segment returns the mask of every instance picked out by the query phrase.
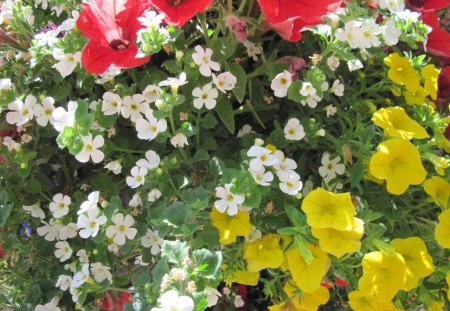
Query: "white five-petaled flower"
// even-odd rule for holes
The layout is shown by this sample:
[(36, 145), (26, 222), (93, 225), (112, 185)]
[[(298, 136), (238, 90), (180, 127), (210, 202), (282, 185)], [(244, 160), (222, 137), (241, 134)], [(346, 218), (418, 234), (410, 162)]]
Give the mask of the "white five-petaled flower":
[(213, 109), (216, 105), (216, 99), (218, 96), (218, 91), (215, 87), (214, 89), (211, 84), (206, 84), (201, 88), (197, 87), (193, 89), (192, 94), (195, 98), (193, 102), (193, 104), (196, 109), (201, 109), (204, 105), (208, 110)]
[(8, 104), (8, 109), (10, 110), (6, 115), (6, 119), (7, 123), (12, 124), (19, 126), (23, 125), (33, 118), (33, 109), (36, 102), (36, 98), (32, 95), (27, 95), (24, 103), (19, 99), (15, 99), (12, 103)]
[(391, 19), (387, 19), (383, 27), (382, 26), (382, 31), (384, 39), (385, 44), (389, 46), (392, 46), (397, 44), (399, 40), (400, 34), (401, 36), (402, 31), (396, 27), (396, 25), (395, 21)]
[(149, 170), (153, 170), (159, 167), (160, 163), (160, 157), (155, 151), (151, 150), (150, 150), (145, 153), (145, 159), (141, 159), (136, 162), (136, 165), (140, 167), (144, 167), (148, 169)]
[(163, 14), (159, 14), (153, 10), (149, 10), (145, 12), (144, 16), (138, 17), (137, 20), (144, 26), (148, 28), (152, 28), (157, 27), (161, 24), (165, 17), (165, 15)]
[(104, 153), (98, 149), (104, 145), (104, 139), (101, 135), (97, 135), (93, 140), (91, 132), (88, 135), (82, 138), (83, 144), (83, 149), (74, 157), (79, 161), (83, 163), (87, 163), (91, 157), (94, 163), (100, 163), (104, 158)]
[(275, 157), (277, 157), (278, 161), (273, 167), (275, 168), (277, 175), (289, 173), (293, 171), (297, 168), (297, 164), (293, 159), (287, 158), (284, 155), (282, 151), (278, 150), (277, 149), (274, 153)]
[(271, 166), (277, 164), (278, 160), (272, 152), (272, 151), (266, 148), (259, 146), (253, 145), (247, 152), (247, 156), (252, 157), (249, 164), (251, 170), (259, 170), (261, 167), (266, 166)]
[(8, 90), (12, 88), (12, 86), (11, 79), (7, 78), (1, 78), (0, 81), (0, 90)]
[(289, 119), (284, 129), (285, 138), (288, 140), (293, 140), (298, 141), (305, 137), (305, 134), (304, 129), (300, 122), (297, 118), (293, 118)]
[(73, 288), (77, 288), (84, 284), (89, 278), (89, 263), (84, 263), (86, 264), (83, 264), (81, 271), (76, 272), (73, 278), (71, 285), (71, 289)]
[(196, 45), (194, 49), (195, 49), (195, 53), (193, 53), (192, 58), (195, 64), (199, 66), (199, 70), (202, 75), (206, 77), (207, 77), (211, 76), (212, 72), (211, 70), (215, 71), (219, 71), (220, 67), (219, 63), (212, 61), (211, 59), (213, 51), (209, 48), (203, 49), (200, 45)]
[(161, 88), (155, 85), (148, 85), (144, 90), (142, 93), (142, 94), (147, 102), (147, 103), (151, 103), (154, 102), (160, 98), (160, 96)]
[(99, 195), (99, 191), (93, 191), (88, 195), (88, 199), (82, 203), (81, 204), (79, 209), (77, 212), (78, 215), (85, 213), (93, 209), (98, 208)]
[(314, 108), (317, 107), (317, 104), (322, 98), (315, 94), (307, 97), (306, 100), (301, 100), (301, 104), (304, 106), (308, 105), (310, 108)]
[(228, 215), (232, 216), (238, 213), (239, 206), (245, 201), (245, 194), (233, 194), (230, 189), (233, 184), (229, 183), (224, 185), (226, 187), (216, 187), (216, 194), (215, 192), (216, 197), (220, 198), (220, 200), (215, 201), (214, 206), (220, 213), (224, 213), (226, 210)]
[(59, 287), (61, 289), (59, 290), (66, 291), (70, 286), (72, 281), (72, 277), (68, 275), (59, 275), (59, 276), (56, 283), (55, 287)]
[(49, 206), (49, 210), (53, 213), (53, 217), (56, 218), (60, 218), (68, 214), (69, 212), (69, 205), (71, 204), (71, 200), (69, 196), (58, 193), (53, 196), (53, 202), (51, 202)]
[(71, 74), (74, 70), (76, 68), (77, 64), (81, 62), (81, 56), (82, 52), (78, 51), (74, 54), (70, 53), (65, 54), (63, 49), (55, 48), (53, 51), (53, 56), (56, 60), (60, 61), (54, 65), (53, 68), (55, 68), (61, 75), (64, 78)]
[(40, 305), (40, 304), (35, 307), (34, 311), (61, 311), (61, 310), (58, 306), (57, 308), (57, 303), (53, 301), (55, 299), (51, 299), (53, 300), (44, 305)]
[(176, 290), (171, 290), (165, 293), (158, 299), (158, 303), (162, 307), (152, 308), (151, 311), (192, 311), (194, 308), (194, 301), (188, 296), (180, 296)]
[(79, 232), (80, 237), (86, 239), (91, 236), (94, 237), (96, 236), (99, 230), (99, 226), (105, 224), (107, 220), (106, 216), (103, 215), (99, 216), (100, 212), (98, 208), (88, 210), (87, 214), (80, 214), (77, 223), (78, 228), (81, 229)]
[(307, 82), (303, 82), (302, 87), (300, 91), (300, 94), (303, 96), (307, 97), (315, 95), (317, 92), (317, 91), (312, 84), (313, 83)]
[(128, 203), (130, 207), (135, 207), (142, 206), (142, 202), (140, 193), (138, 192), (139, 193), (135, 193), (132, 198)]
[(134, 218), (130, 215), (125, 216), (121, 213), (116, 213), (112, 218), (112, 222), (115, 224), (110, 226), (106, 229), (106, 236), (113, 239), (114, 243), (118, 245), (124, 245), (127, 237), (130, 241), (136, 236), (137, 230), (131, 227), (134, 225)]
[(279, 174), (278, 176), (281, 182), (279, 185), (281, 191), (287, 194), (292, 195), (297, 195), (299, 191), (300, 191), (302, 187), (302, 183), (300, 180), (300, 175), (299, 175), (293, 171), (292, 171), (288, 173)]
[(50, 219), (49, 223), (47, 223), (41, 220), (41, 222), (45, 225), (36, 229), (37, 232), (39, 236), (44, 236), (44, 239), (48, 241), (54, 241), (58, 236), (59, 231), (60, 231), (63, 226), (63, 225), (56, 223), (55, 224), (54, 218)]
[(145, 114), (145, 118), (141, 118), (137, 120), (136, 125), (137, 135), (139, 139), (148, 140), (153, 140), (161, 132), (166, 131), (167, 127), (167, 121), (164, 119), (158, 119), (154, 117), (152, 111), (148, 110)]
[(52, 116), (55, 121), (53, 125), (55, 129), (59, 132), (63, 131), (63, 130), (65, 126), (69, 127), (73, 127), (75, 122), (75, 113), (78, 107), (78, 103), (74, 101), (70, 101), (69, 100), (67, 112), (63, 107), (58, 107), (52, 112)]
[(321, 160), (322, 166), (319, 167), (319, 173), (323, 178), (327, 177), (331, 179), (336, 177), (336, 174), (341, 175), (345, 172), (345, 165), (341, 163), (339, 163), (342, 159), (338, 156), (331, 160), (330, 158), (330, 154), (326, 151), (323, 155)]
[(36, 117), (36, 121), (39, 125), (44, 127), (45, 126), (49, 123), (53, 125), (55, 121), (52, 116), (52, 114), (55, 108), (54, 106), (55, 100), (51, 97), (47, 97), (42, 101), (42, 105), (40, 104), (36, 104), (33, 109), (34, 116)]
[(116, 175), (120, 174), (121, 173), (122, 167), (120, 160), (114, 160), (116, 161), (112, 161), (105, 165), (104, 167), (110, 171), (111, 171)]
[(150, 202), (154, 202), (161, 197), (162, 194), (160, 190), (155, 188), (156, 189), (152, 189), (148, 194), (148, 201)]
[(182, 72), (179, 77), (180, 78), (176, 78), (170, 77), (166, 79), (168, 80), (164, 80), (159, 83), (159, 86), (170, 86), (173, 94), (177, 94), (178, 90), (179, 87), (187, 83), (188, 82), (186, 79), (186, 73)]
[(381, 29), (379, 25), (375, 22), (375, 19), (367, 19), (362, 22), (361, 27), (362, 36), (361, 37), (360, 46), (364, 48), (377, 47), (381, 45), (381, 42), (377, 36), (381, 33)]
[(327, 64), (330, 70), (334, 71), (339, 67), (340, 63), (339, 59), (337, 57), (333, 56), (332, 56), (327, 59)]
[(274, 92), (274, 96), (282, 98), (287, 96), (288, 89), (292, 82), (292, 73), (286, 70), (284, 70), (284, 71), (276, 75), (274, 79), (272, 80), (271, 84), (271, 88)]
[(344, 89), (345, 89), (343, 84), (341, 83), (339, 79), (336, 79), (333, 83), (332, 87), (330, 88), (330, 92), (334, 93), (336, 96), (341, 97), (344, 95)]
[(43, 219), (45, 218), (45, 214), (43, 210), (40, 207), (40, 203), (38, 202), (34, 203), (36, 204), (30, 205), (23, 205), (23, 209), (27, 212), (31, 214), (32, 217), (37, 218)]
[(63, 262), (69, 259), (71, 256), (73, 252), (68, 242), (64, 241), (60, 241), (55, 244), (56, 249), (55, 254), (56, 257), (59, 258), (61, 262)]
[(217, 76), (213, 73), (212, 76), (213, 82), (216, 86), (221, 92), (226, 93), (226, 91), (230, 91), (230, 90), (234, 89), (235, 85), (237, 81), (236, 77), (230, 72), (223, 72)]
[(105, 115), (112, 115), (117, 113), (119, 114), (122, 110), (122, 100), (120, 96), (112, 92), (106, 92), (103, 94), (102, 111)]
[(273, 175), (270, 171), (266, 172), (264, 166), (256, 170), (251, 170), (250, 168), (250, 173), (251, 173), (256, 183), (263, 186), (269, 186), (271, 181), (273, 180)]
[(141, 242), (144, 247), (149, 248), (151, 247), (151, 254), (156, 255), (160, 252), (160, 247), (164, 244), (164, 240), (159, 236), (159, 232), (158, 230), (154, 230), (148, 229), (146, 234), (141, 238)]
[(175, 135), (175, 136), (170, 139), (171, 144), (175, 147), (183, 148), (185, 145), (189, 145), (187, 138), (183, 133), (180, 132)]
[(97, 262), (95, 263), (91, 263), (91, 273), (93, 276), (95, 281), (99, 283), (103, 282), (106, 278), (108, 280), (111, 285), (112, 283), (112, 276), (111, 271), (110, 273), (111, 268), (107, 266), (104, 266), (101, 262)]
[(149, 170), (145, 167), (134, 166), (131, 170), (130, 172), (131, 176), (126, 177), (126, 184), (132, 188), (136, 188), (144, 184), (145, 182), (145, 177)]
[(337, 30), (336, 35), (336, 36), (338, 40), (343, 42), (347, 42), (350, 46), (353, 49), (361, 47), (361, 43), (363, 39), (363, 32), (361, 28), (361, 22), (353, 20), (349, 20), (351, 21), (346, 22), (343, 30), (342, 28), (341, 28)]
[(76, 256), (80, 259), (78, 260), (82, 263), (88, 263), (89, 261), (89, 257), (86, 251), (87, 250), (82, 249), (80, 250), (76, 253)]
[(64, 226), (59, 230), (58, 234), (58, 238), (61, 240), (65, 240), (73, 238), (77, 236), (77, 232), (78, 228), (76, 224), (77, 223), (69, 223), (68, 225)]
[(147, 113), (150, 109), (149, 104), (145, 100), (144, 96), (140, 94), (136, 94), (132, 96), (125, 96), (122, 101), (122, 116), (125, 118), (130, 118), (132, 122), (136, 122), (142, 118), (143, 114)]
[(256, 61), (258, 60), (258, 55), (262, 53), (262, 51), (261, 47), (256, 45), (252, 42), (248, 40), (246, 40), (243, 42), (244, 47), (246, 47), (247, 53), (250, 58), (251, 56), (253, 60)]

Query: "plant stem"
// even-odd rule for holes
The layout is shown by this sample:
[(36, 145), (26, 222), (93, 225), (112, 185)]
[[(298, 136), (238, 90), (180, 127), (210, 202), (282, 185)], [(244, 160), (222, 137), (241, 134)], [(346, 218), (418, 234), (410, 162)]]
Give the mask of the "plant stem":
[(143, 154), (147, 151), (141, 150), (134, 150), (126, 148), (122, 148), (116, 147), (115, 146), (114, 151), (126, 152), (131, 153)]
[(201, 13), (203, 14), (197, 14), (197, 18), (200, 20), (201, 26), (203, 33), (205, 41), (205, 42), (209, 47), (210, 45), (210, 39), (208, 35), (208, 30), (207, 26), (205, 13)]

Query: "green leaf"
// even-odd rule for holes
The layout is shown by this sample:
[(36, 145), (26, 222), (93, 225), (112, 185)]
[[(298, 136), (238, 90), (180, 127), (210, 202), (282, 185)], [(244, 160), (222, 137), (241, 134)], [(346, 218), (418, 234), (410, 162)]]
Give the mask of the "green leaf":
[(165, 257), (168, 262), (171, 263), (177, 264), (181, 264), (184, 258), (185, 254), (186, 247), (186, 243), (179, 240), (175, 240), (177, 241), (165, 241), (161, 249), (161, 253), (163, 257)]
[(41, 183), (35, 179), (32, 179), (27, 182), (25, 187), (26, 191), (33, 193), (40, 193), (42, 189)]
[(214, 128), (217, 124), (218, 123), (216, 118), (215, 118), (213, 113), (209, 112), (207, 113), (206, 113), (201, 122), (201, 127), (208, 129)]
[(230, 71), (236, 78), (237, 80), (235, 87), (232, 91), (236, 97), (239, 103), (242, 103), (245, 96), (246, 82), (246, 75), (245, 71), (241, 66), (237, 64), (231, 63), (230, 65), (229, 63)]
[(352, 167), (351, 171), (351, 175), (350, 179), (351, 183), (351, 187), (355, 187), (359, 184), (362, 179), (364, 175), (364, 166), (363, 161), (359, 161), (357, 164)]
[(210, 159), (210, 157), (207, 151), (203, 149), (198, 149), (195, 153), (191, 161), (192, 163), (200, 161), (206, 161)]
[(301, 88), (302, 86), (302, 82), (298, 80), (297, 80), (293, 82), (292, 83), (289, 87), (288, 92), (288, 99), (294, 101), (298, 103), (300, 103), (304, 98), (300, 93)]
[(222, 38), (218, 38), (220, 39), (216, 39), (211, 42), (211, 47), (213, 51), (213, 57), (212, 57), (214, 61), (221, 62), (226, 60), (231, 57), (234, 53), (236, 48), (236, 43), (233, 41), (229, 41)]
[(177, 61), (175, 60), (168, 60), (163, 63), (163, 67), (165, 67), (169, 73), (174, 74), (174, 75), (178, 73), (178, 68)]
[(279, 234), (286, 235), (294, 235), (298, 234), (298, 232), (295, 228), (291, 227), (285, 227), (287, 228), (282, 228), (277, 230), (278, 235)]
[(201, 311), (206, 310), (206, 309), (208, 306), (207, 296), (206, 292), (202, 291), (204, 292), (194, 292), (193, 295), (194, 304), (195, 306), (194, 311)]
[(201, 249), (199, 250), (195, 250), (192, 255), (195, 263), (196, 263), (198, 273), (202, 276), (206, 278), (214, 278), (218, 271), (222, 262), (222, 256), (221, 252), (213, 252), (209, 250), (205, 249)]
[(89, 104), (87, 100), (79, 100), (81, 101), (77, 101), (78, 105), (75, 114), (75, 120), (77, 120), (77, 121), (88, 114), (89, 108)]
[(307, 246), (306, 240), (302, 237), (298, 236), (296, 236), (296, 240), (295, 244), (300, 253), (308, 266), (312, 261), (314, 258), (311, 252)]
[(165, 211), (163, 216), (166, 218), (169, 223), (175, 226), (180, 227), (184, 224), (185, 224), (188, 218), (191, 214), (192, 213), (191, 208), (184, 203), (185, 202), (177, 201), (167, 207)]
[(300, 228), (304, 226), (304, 218), (300, 211), (292, 206), (288, 205), (285, 206), (285, 210), (286, 212), (288, 217), (291, 221), (294, 226), (295, 227)]
[(88, 135), (93, 124), (95, 119), (94, 115), (90, 114), (86, 114), (88, 115), (85, 115), (76, 120), (77, 128), (80, 134), (84, 136)]
[(262, 196), (259, 190), (258, 189), (254, 189), (256, 190), (246, 193), (245, 200), (243, 204), (245, 206), (252, 208), (259, 208), (261, 204)]
[(81, 138), (75, 128), (65, 126), (63, 130), (58, 136), (56, 140), (58, 144), (59, 148), (64, 149), (66, 146), (72, 155), (75, 155), (82, 151), (83, 145)]
[(229, 132), (232, 134), (235, 132), (235, 123), (234, 114), (232, 106), (230, 102), (227, 97), (222, 97), (222, 99), (218, 101), (216, 107), (216, 111), (218, 114), (223, 123)]
[(25, 298), (25, 302), (29, 303), (33, 305), (37, 305), (38, 300), (42, 297), (42, 294), (40, 286), (38, 283), (32, 283), (28, 288)]
[(0, 226), (2, 226), (6, 225), (6, 223), (10, 215), (13, 205), (6, 202), (4, 202), (0, 204)]

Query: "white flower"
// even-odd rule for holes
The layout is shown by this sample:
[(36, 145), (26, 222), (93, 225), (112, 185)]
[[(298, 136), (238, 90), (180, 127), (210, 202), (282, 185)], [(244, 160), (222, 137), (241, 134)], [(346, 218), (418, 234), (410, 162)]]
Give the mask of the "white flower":
[(361, 36), (360, 46), (365, 48), (376, 47), (380, 46), (381, 42), (377, 36), (381, 33), (381, 28), (376, 23), (374, 19), (367, 19), (361, 24), (362, 38)]
[(151, 10), (147, 10), (149, 11), (146, 11), (143, 17), (138, 17), (137, 19), (142, 25), (147, 27), (148, 28), (159, 27), (159, 26), (162, 22), (164, 20), (165, 16), (164, 14), (159, 14), (156, 12)]
[(67, 275), (59, 275), (57, 282), (55, 286), (60, 288), (60, 290), (65, 291), (69, 288), (72, 281), (72, 277)]
[(341, 97), (344, 95), (344, 89), (345, 89), (343, 84), (341, 83), (339, 79), (336, 79), (333, 83), (332, 87), (330, 88), (330, 92), (334, 93), (336, 96)]
[(220, 213), (224, 213), (226, 210), (228, 215), (233, 216), (238, 213), (238, 208), (245, 200), (245, 194), (233, 194), (230, 189), (233, 184), (229, 183), (224, 185), (226, 187), (215, 187), (216, 192), (215, 194), (220, 200), (215, 201), (214, 206)]
[(73, 252), (68, 243), (69, 242), (64, 241), (60, 241), (55, 244), (56, 249), (55, 254), (56, 257), (60, 259), (61, 262), (63, 262), (69, 259), (71, 256)]
[(152, 308), (151, 311), (192, 311), (194, 308), (194, 301), (188, 296), (180, 296), (176, 290), (171, 290), (165, 293), (158, 299), (159, 305), (162, 307), (156, 308)]
[(241, 308), (245, 305), (245, 301), (243, 300), (241, 295), (236, 295), (234, 299), (234, 304), (235, 308)]
[(340, 63), (339, 59), (334, 56), (332, 56), (327, 59), (327, 64), (330, 70), (334, 71), (339, 67)]
[(27, 206), (28, 205), (23, 205), (23, 209), (30, 214), (31, 214), (32, 217), (37, 218), (43, 219), (45, 218), (45, 214), (43, 210), (40, 208), (40, 204), (41, 203), (37, 202), (35, 204)]
[(160, 198), (162, 194), (160, 190), (158, 189), (152, 189), (148, 194), (148, 200), (149, 202), (153, 202)]
[(113, 242), (107, 245), (109, 246), (107, 247), (109, 251), (115, 254), (118, 254), (119, 250), (119, 246), (115, 243)]
[(44, 239), (48, 241), (54, 241), (57, 237), (59, 232), (63, 226), (63, 225), (55, 223), (53, 217), (48, 223), (41, 221), (44, 225), (43, 227), (40, 227), (36, 230), (39, 236), (44, 236)]
[(58, 193), (53, 196), (53, 202), (51, 202), (49, 206), (49, 210), (53, 213), (53, 217), (56, 218), (60, 218), (68, 214), (69, 212), (69, 205), (71, 204), (71, 200), (69, 196)]
[(75, 120), (75, 113), (77, 109), (78, 105), (77, 102), (73, 101), (69, 101), (68, 106), (68, 108), (67, 112), (64, 108), (60, 107), (57, 108), (53, 111), (52, 116), (55, 121), (53, 125), (55, 129), (59, 132), (63, 130), (65, 126), (72, 127), (74, 126)]
[(151, 103), (154, 102), (160, 98), (160, 96), (161, 88), (155, 85), (148, 85), (144, 90), (142, 93), (142, 94), (147, 102), (147, 103)]
[(312, 181), (308, 179), (304, 184), (304, 186), (302, 190), (303, 197), (304, 196), (305, 196), (312, 191), (313, 191), (314, 187), (314, 185)]
[(252, 243), (257, 240), (261, 238), (262, 236), (262, 234), (260, 230), (259, 230), (254, 226), (252, 226), (251, 231), (246, 237), (245, 235), (245, 240), (251, 243)]
[(84, 284), (88, 279), (89, 277), (89, 265), (88, 263), (84, 263), (80, 272), (79, 270), (74, 276), (71, 284), (71, 288), (77, 288)]
[(106, 229), (106, 236), (113, 239), (114, 243), (118, 245), (124, 245), (127, 237), (130, 240), (134, 239), (137, 233), (136, 229), (131, 227), (134, 225), (134, 218), (130, 215), (125, 216), (121, 213), (116, 213), (112, 218), (112, 222), (115, 224), (110, 226)]
[(248, 40), (246, 40), (242, 42), (243, 44), (246, 48), (248, 56), (251, 57), (255, 61), (259, 60), (258, 59), (257, 55), (261, 54), (262, 52), (262, 50), (260, 46), (257, 46), (252, 42)]
[(136, 162), (136, 165), (139, 167), (144, 167), (148, 169), (149, 170), (153, 170), (159, 167), (160, 163), (160, 158), (158, 154), (154, 151), (152, 150), (150, 150), (145, 153), (146, 159), (141, 159)]
[(23, 125), (33, 118), (33, 108), (36, 103), (36, 99), (33, 95), (29, 95), (25, 97), (25, 102), (20, 101), (22, 100), (17, 99), (8, 105), (8, 109), (10, 110), (6, 115), (6, 119), (7, 123), (12, 124), (19, 126)]
[(113, 80), (121, 71), (121, 69), (116, 67), (110, 66), (110, 68), (104, 73), (99, 75), (100, 77), (100, 78), (95, 80), (95, 83), (98, 84), (104, 84)]
[(102, 111), (105, 115), (112, 115), (118, 113), (120, 113), (122, 108), (122, 100), (120, 96), (114, 93), (110, 92), (106, 92), (103, 94)]
[(209, 307), (215, 306), (217, 304), (219, 297), (221, 297), (222, 296), (219, 291), (215, 288), (209, 287), (209, 286), (204, 288), (207, 296), (208, 306)]
[(297, 168), (297, 164), (294, 160), (285, 157), (282, 151), (278, 150), (277, 149), (274, 153), (275, 157), (277, 157), (278, 161), (273, 167), (274, 167), (278, 176), (281, 174), (289, 173)]
[(306, 100), (301, 100), (301, 104), (304, 106), (308, 105), (310, 108), (314, 108), (317, 107), (317, 103), (321, 101), (323, 99), (317, 95), (308, 96)]
[(144, 167), (135, 166), (130, 170), (131, 176), (126, 177), (126, 184), (132, 188), (136, 188), (144, 184), (145, 182), (145, 177), (148, 172), (148, 169)]
[(388, 19), (382, 28), (385, 44), (389, 46), (392, 46), (397, 44), (399, 40), (399, 38), (401, 34), (401, 30), (397, 28), (395, 23), (392, 19)]
[(347, 22), (346, 22), (343, 30), (342, 28), (341, 28), (337, 30), (336, 35), (336, 36), (339, 41), (346, 42), (349, 44), (352, 49), (361, 47), (361, 43), (363, 39), (363, 33), (361, 27), (361, 22), (353, 21), (355, 20), (351, 20)]
[(299, 191), (300, 191), (302, 187), (302, 183), (300, 180), (300, 176), (296, 173), (292, 171), (290, 173), (280, 174), (278, 176), (281, 182), (279, 185), (281, 191), (287, 194), (292, 195), (297, 195)]
[(129, 206), (131, 207), (135, 207), (142, 206), (142, 202), (141, 197), (139, 193), (135, 193), (132, 198), (129, 202)]
[(194, 47), (195, 51), (196, 52), (192, 54), (192, 58), (195, 64), (199, 66), (199, 70), (202, 75), (206, 77), (210, 77), (212, 73), (211, 70), (218, 71), (220, 70), (220, 66), (219, 63), (212, 61), (211, 58), (213, 52), (212, 49), (208, 48), (204, 49), (199, 45), (198, 45)]
[(293, 118), (289, 119), (284, 129), (285, 138), (288, 140), (294, 140), (298, 141), (304, 138), (305, 134), (304, 129), (300, 122), (297, 118)]
[(387, 9), (392, 12), (400, 12), (404, 11), (405, 5), (403, 0), (375, 0), (374, 2), (380, 6), (380, 8), (385, 9)]
[(307, 97), (315, 95), (317, 92), (317, 91), (312, 84), (313, 83), (307, 82), (303, 82), (302, 87), (300, 91), (300, 94), (303, 96)]
[(332, 105), (328, 105), (323, 108), (326, 110), (326, 115), (327, 117), (334, 116), (336, 114), (337, 110), (338, 109), (334, 106)]
[(135, 260), (134, 264), (136, 265), (147, 266), (151, 263), (148, 263), (143, 261), (143, 257), (144, 256), (140, 255), (136, 257)]
[(218, 91), (215, 87), (214, 89), (211, 84), (206, 84), (201, 88), (197, 87), (193, 89), (192, 94), (195, 98), (193, 102), (194, 107), (197, 109), (201, 109), (204, 104), (207, 109), (213, 109), (216, 105), (216, 99), (218, 96)]
[(8, 151), (11, 152), (14, 150), (19, 151), (21, 150), (21, 145), (9, 136), (5, 136), (3, 139), (3, 143), (2, 144), (7, 147)]
[(350, 60), (347, 62), (348, 68), (350, 72), (360, 69), (362, 69), (364, 66), (360, 60), (358, 59), (354, 60)]
[(58, 36), (60, 32), (58, 29), (54, 29), (56, 30), (52, 30), (45, 32), (35, 34), (34, 38), (37, 42), (35, 43), (39, 46), (46, 46), (44, 45), (53, 46), (60, 39), (56, 36)]
[(170, 139), (171, 144), (176, 148), (178, 147), (183, 148), (185, 145), (189, 145), (187, 138), (184, 134), (180, 132), (181, 133), (177, 133), (174, 137)]
[(96, 208), (98, 208), (99, 195), (99, 191), (92, 191), (88, 196), (88, 200), (81, 203), (79, 210), (77, 212), (78, 215), (82, 214)]
[(65, 240), (73, 238), (77, 236), (77, 232), (78, 228), (76, 224), (77, 223), (69, 223), (67, 226), (63, 226), (60, 230), (58, 234), (58, 238), (61, 240)]
[(67, 77), (69, 75), (73, 72), (77, 65), (77, 64), (81, 62), (81, 52), (79, 51), (73, 54), (71, 53), (65, 54), (63, 49), (55, 48), (54, 48), (53, 52), (53, 56), (56, 60), (60, 61), (53, 66), (52, 67), (54, 68), (60, 73), (63, 78)]
[(170, 77), (166, 79), (168, 80), (161, 81), (159, 84), (159, 86), (170, 86), (171, 88), (172, 93), (176, 94), (178, 92), (178, 88), (183, 85), (187, 83), (189, 81), (186, 81), (186, 73), (182, 72), (179, 78), (174, 78)]
[(53, 300), (52, 301), (44, 305), (40, 305), (40, 304), (35, 307), (34, 311), (61, 311), (61, 310)]
[(58, 31), (60, 32), (64, 31), (65, 32), (72, 30), (76, 25), (76, 22), (79, 16), (79, 12), (75, 10), (72, 10), (71, 15), (72, 13), (72, 18), (69, 18), (63, 21), (61, 25), (58, 26)]
[(240, 138), (252, 132), (252, 127), (248, 124), (244, 124), (242, 128), (238, 131), (237, 136), (237, 138)]
[(7, 90), (11, 89), (12, 86), (11, 79), (7, 78), (1, 78), (0, 81), (0, 90)]
[(120, 161), (118, 160), (114, 160), (116, 161), (112, 161), (105, 165), (105, 168), (112, 172), (116, 175), (120, 174), (122, 169), (122, 166)]
[(79, 261), (82, 263), (87, 263), (89, 262), (89, 258), (86, 252), (86, 250), (82, 249), (80, 250), (76, 253), (77, 258), (78, 257), (79, 257)]
[(136, 122), (143, 117), (143, 114), (146, 114), (150, 109), (149, 104), (145, 100), (144, 96), (140, 94), (136, 94), (132, 96), (127, 96), (123, 98), (122, 105), (122, 114), (124, 118), (130, 118), (132, 122)]
[(40, 4), (42, 8), (44, 10), (46, 10), (48, 7), (48, 0), (34, 0), (36, 9)]
[(151, 247), (151, 254), (153, 255), (157, 255), (160, 251), (160, 247), (164, 244), (164, 240), (159, 236), (159, 232), (158, 230), (154, 230), (148, 229), (146, 234), (141, 238), (141, 242), (143, 246), (147, 248)]
[(104, 145), (104, 139), (101, 135), (97, 135), (93, 140), (91, 132), (87, 136), (82, 137), (83, 145), (83, 149), (74, 157), (80, 162), (84, 163), (88, 162), (91, 157), (94, 163), (100, 163), (104, 158), (104, 153), (98, 149)]
[(253, 177), (256, 183), (263, 186), (269, 186), (271, 181), (273, 180), (273, 175), (270, 171), (266, 172), (264, 167), (262, 167), (257, 170), (253, 170), (251, 169), (249, 170)]
[(320, 166), (318, 171), (319, 171), (320, 176), (324, 177), (335, 178), (336, 174), (341, 175), (345, 172), (345, 165), (341, 163), (339, 163), (342, 159), (338, 156), (332, 160), (330, 158), (330, 154), (326, 152), (323, 155), (321, 160), (322, 166)]
[(87, 214), (80, 214), (77, 223), (78, 228), (81, 229), (79, 232), (80, 237), (86, 239), (90, 237), (90, 236), (95, 237), (99, 230), (99, 226), (105, 224), (107, 220), (105, 215), (99, 216), (100, 212), (99, 208), (95, 208), (88, 211)]
[(237, 81), (236, 77), (230, 72), (225, 72), (223, 73), (222, 73), (217, 76), (213, 73), (212, 76), (213, 82), (216, 86), (221, 92), (226, 93), (226, 91), (230, 91), (230, 90), (234, 89), (235, 85)]
[(277, 74), (271, 83), (271, 88), (274, 92), (275, 97), (286, 97), (290, 84), (291, 86), (292, 80), (292, 75), (289, 71), (285, 70), (281, 73)]
[(94, 277), (94, 280), (99, 283), (103, 282), (106, 278), (108, 280), (111, 285), (112, 283), (112, 276), (111, 271), (110, 273), (111, 268), (103, 265), (102, 263), (98, 262), (94, 263), (91, 263), (91, 273)]
[(36, 104), (33, 109), (34, 116), (36, 117), (36, 120), (39, 125), (44, 127), (45, 126), (49, 123), (53, 125), (55, 121), (52, 115), (53, 112), (55, 108), (54, 106), (55, 100), (51, 97), (47, 97), (42, 101), (42, 105), (40, 104)]
[(277, 164), (278, 160), (272, 153), (272, 151), (266, 148), (259, 146), (254, 145), (248, 150), (247, 155), (247, 156), (252, 157), (249, 164), (251, 170), (259, 170), (261, 167), (266, 166), (271, 166)]
[(145, 114), (145, 118), (141, 118), (136, 122), (137, 138), (145, 140), (153, 140), (161, 132), (166, 131), (167, 127), (167, 121), (164, 119), (156, 119), (153, 115), (152, 111), (148, 110)]

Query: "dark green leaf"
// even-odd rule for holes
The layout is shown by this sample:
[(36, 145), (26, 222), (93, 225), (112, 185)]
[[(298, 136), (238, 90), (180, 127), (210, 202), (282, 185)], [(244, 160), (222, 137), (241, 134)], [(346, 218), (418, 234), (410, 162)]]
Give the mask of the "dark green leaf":
[(225, 126), (232, 135), (235, 131), (235, 123), (234, 114), (232, 106), (230, 102), (226, 97), (222, 97), (222, 99), (218, 101), (216, 107), (216, 111)]
[(232, 91), (236, 97), (239, 103), (242, 103), (245, 96), (246, 82), (246, 75), (245, 71), (241, 66), (237, 64), (231, 63), (230, 65), (229, 63), (230, 71), (236, 78), (237, 80), (235, 87)]

